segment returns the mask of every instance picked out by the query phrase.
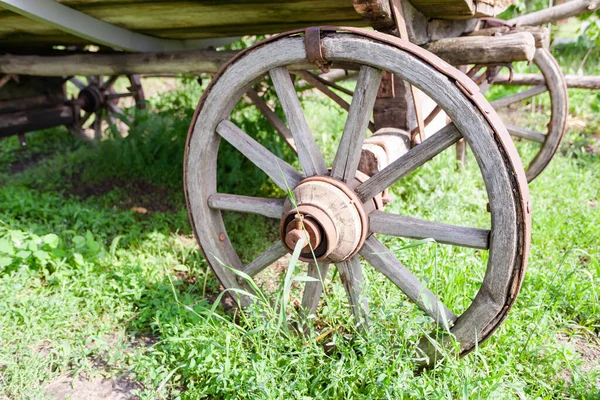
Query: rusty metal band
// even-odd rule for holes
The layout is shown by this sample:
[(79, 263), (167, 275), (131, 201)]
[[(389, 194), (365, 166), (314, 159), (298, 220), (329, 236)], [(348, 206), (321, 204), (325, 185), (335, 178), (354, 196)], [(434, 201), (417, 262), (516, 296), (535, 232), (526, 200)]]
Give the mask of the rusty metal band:
[(315, 65), (324, 73), (328, 72), (330, 68), (331, 63), (325, 60), (322, 50), (321, 41), (321, 32), (320, 27), (311, 27), (306, 29), (305, 34), (305, 46), (306, 50), (307, 58), (309, 62)]
[[(518, 275), (513, 276), (513, 283), (503, 311), (481, 338), (483, 342), (498, 328), (514, 304), (523, 280), (529, 254), (531, 225), (531, 208), (527, 183), (522, 163), (510, 136), (504, 124), (480, 91), (478, 86), (463, 73), (432, 53), (408, 41), (386, 34), (366, 29), (347, 27), (323, 26), (319, 28), (321, 33), (351, 33), (358, 36), (388, 44), (417, 57), (447, 77), (454, 81), (458, 88), (463, 92), (476, 108), (480, 110), (494, 132), (494, 138), (503, 152), (506, 160), (511, 166), (516, 175), (511, 177), (518, 201), (518, 212), (521, 216), (523, 236), (517, 246), (520, 250), (517, 262), (522, 265), (517, 271)], [(222, 74), (234, 63), (248, 52), (285, 37), (298, 36), (306, 33), (307, 29), (297, 29), (291, 31), (275, 35), (244, 50), (237, 54), (227, 63), (220, 70), (214, 77), (204, 93), (194, 114), (186, 142), (184, 165), (184, 178), (186, 171), (190, 140), (199, 114), (212, 88)], [(187, 187), (184, 187), (189, 218), (197, 240), (197, 234), (195, 230), (190, 212), (189, 201)]]

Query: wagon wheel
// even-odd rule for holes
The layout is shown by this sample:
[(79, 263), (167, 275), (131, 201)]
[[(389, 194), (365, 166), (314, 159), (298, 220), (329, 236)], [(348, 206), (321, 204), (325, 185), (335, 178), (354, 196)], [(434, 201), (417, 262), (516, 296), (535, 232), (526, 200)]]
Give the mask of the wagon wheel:
[[(539, 149), (526, 168), (526, 175), (529, 182), (533, 181), (547, 166), (557, 151), (565, 131), (568, 112), (568, 96), (566, 82), (557, 62), (547, 49), (539, 48), (536, 52), (533, 61), (544, 77), (545, 83), (504, 97), (491, 102), (492, 107), (497, 110), (508, 109), (511, 105), (518, 104), (535, 96), (548, 92), (551, 104), (550, 117), (545, 119), (546, 131), (540, 132), (516, 125), (506, 124), (509, 133), (516, 138), (539, 143)], [(493, 83), (494, 78), (500, 67), (493, 67), (487, 68), (476, 65), (477, 70), (482, 69), (474, 78), (476, 81), (489, 76), (492, 82), (484, 80), (480, 87), (482, 92), (486, 92)]]
[(121, 108), (135, 106), (139, 109), (145, 108), (145, 98), (139, 75), (128, 75), (129, 85), (123, 91), (117, 91), (116, 84), (120, 76), (91, 76), (86, 78), (86, 82), (74, 77), (68, 80), (80, 90), (75, 103), (79, 108), (78, 120), (69, 128), (72, 134), (85, 140), (92, 141), (101, 140), (104, 133), (108, 128), (114, 129), (122, 135), (126, 134), (132, 121), (131, 117), (124, 113)]
[[(200, 101), (188, 139), (185, 176), (187, 208), (196, 237), (209, 264), (224, 287), (251, 291), (250, 286), (228, 268), (235, 268), (255, 277), (290, 252), (299, 239), (303, 238), (311, 244), (302, 250), (301, 257), (309, 263), (308, 274), (314, 277), (324, 276), (331, 263), (336, 265), (347, 292), (355, 320), (360, 324), (367, 320), (368, 304), (362, 285), (363, 270), (357, 254), (396, 285), (427, 315), (442, 326), (449, 326), (464, 355), (489, 337), (506, 316), (516, 297), (523, 279), (528, 251), (530, 221), (527, 186), (523, 170), (511, 140), (494, 112), (473, 83), (436, 57), (404, 41), (385, 35), (364, 30), (344, 28), (345, 33), (332, 31), (320, 37), (319, 45), (328, 62), (352, 63), (360, 67), (356, 90), (337, 152), (332, 164), (326, 163), (309, 129), (287, 68), (307, 68), (307, 48), (304, 37), (297, 31), (270, 39), (244, 51), (224, 68), (213, 80)], [(472, 148), (488, 193), (491, 229), (480, 229), (428, 221), (383, 211), (377, 196), (383, 191), (464, 137)], [(430, 137), (371, 178), (363, 178), (357, 171), (361, 148), (384, 69), (416, 86), (437, 102), (454, 122)], [(487, 269), (478, 292), (464, 313), (456, 315), (407, 268), (394, 255), (379, 237), (433, 238), (441, 243), (488, 250)], [(275, 155), (229, 120), (232, 110), (243, 94), (268, 74), (275, 87), (297, 149), (301, 172)], [(260, 198), (217, 192), (217, 166), (222, 162), (217, 153), (222, 138), (262, 171), (284, 191), (293, 187), (294, 198)], [(233, 246), (223, 220), (223, 211), (259, 214), (280, 222), (280, 238), (263, 254), (244, 266)], [(322, 291), (321, 282), (308, 282), (305, 288), (302, 303), (309, 313), (315, 314)], [(436, 355), (433, 347), (425, 336), (418, 347), (429, 356)], [(239, 302), (245, 306), (252, 300), (240, 294)]]

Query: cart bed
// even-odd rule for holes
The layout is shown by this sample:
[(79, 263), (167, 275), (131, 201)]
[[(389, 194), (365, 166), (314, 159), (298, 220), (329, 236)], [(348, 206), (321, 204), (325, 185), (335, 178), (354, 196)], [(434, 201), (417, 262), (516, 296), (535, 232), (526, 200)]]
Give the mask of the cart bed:
[[(264, 0), (228, 0), (168, 1), (146, 0), (58, 0), (58, 2), (78, 10), (109, 23), (135, 31), (159, 37), (175, 39), (196, 39), (272, 33), (313, 25), (364, 26), (365, 24), (358, 13), (354, 9), (352, 0), (290, 0), (286, 1)], [(25, 43), (27, 48), (44, 47), (55, 45), (86, 44), (85, 40), (71, 35), (53, 27), (0, 8), (0, 48), (22, 47)], [(436, 0), (411, 0), (415, 7), (428, 16), (440, 18), (469, 18), (479, 14), (484, 15), (497, 12), (499, 6), (503, 6), (511, 0)]]

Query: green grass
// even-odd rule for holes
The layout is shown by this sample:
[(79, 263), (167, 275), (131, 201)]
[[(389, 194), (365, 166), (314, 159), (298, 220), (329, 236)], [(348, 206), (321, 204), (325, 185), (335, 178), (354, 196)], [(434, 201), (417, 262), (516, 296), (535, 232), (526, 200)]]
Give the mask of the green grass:
[[(43, 387), (60, 375), (130, 376), (142, 385), (137, 394), (144, 399), (246, 398), (251, 399), (367, 398), (506, 399), (599, 398), (600, 372), (567, 337), (578, 337), (591, 348), (600, 340), (600, 203), (600, 155), (588, 151), (599, 144), (590, 135), (597, 132), (598, 120), (591, 106), (577, 100), (582, 91), (572, 92), (572, 110), (587, 123), (587, 131), (569, 131), (559, 155), (531, 187), (533, 206), (532, 246), (529, 267), (518, 301), (504, 324), (485, 344), (461, 360), (450, 356), (435, 369), (419, 372), (415, 368), (415, 344), (433, 325), (395, 286), (365, 264), (366, 285), (373, 321), (365, 335), (354, 330), (343, 287), (332, 268), (310, 341), (291, 334), (272, 304), (283, 301), (283, 285), (305, 272), (300, 263), (287, 277), (275, 274), (274, 290), (245, 314), (234, 313), (227, 302), (219, 303), (221, 289), (192, 238), (182, 194), (182, 160), (185, 135), (200, 89), (188, 85), (178, 92), (151, 99), (151, 113), (139, 115), (129, 137), (109, 140), (95, 146), (79, 144), (63, 130), (28, 134), (30, 147), (22, 150), (14, 137), (2, 142), (0, 174), (0, 399), (44, 398)], [(465, 170), (458, 173), (451, 150), (394, 186), (390, 211), (466, 226), (489, 227), (485, 192), (472, 155)], [(422, 242), (385, 238), (395, 255), (429, 286), (457, 314), (469, 305), (485, 271), (486, 252)], [(256, 195), (281, 194), (233, 149), (225, 145), (220, 149), (219, 190)], [(276, 225), (262, 218), (226, 214), (227, 230), (242, 258), (248, 260), (263, 251), (276, 236)], [(332, 157), (346, 115), (321, 97), (307, 96), (304, 105), (316, 138), (328, 157)], [(293, 157), (258, 114), (248, 108), (236, 110), (234, 121), (283, 158), (293, 162)], [(292, 298), (298, 295), (302, 281), (292, 284)], [(129, 210), (142, 205), (150, 211), (144, 215)], [(286, 306), (289, 318), (296, 318), (293, 303)], [(519, 143), (524, 156), (536, 149)], [(23, 172), (15, 173), (16, 166), (27, 163)], [(330, 332), (317, 342), (317, 334)]]

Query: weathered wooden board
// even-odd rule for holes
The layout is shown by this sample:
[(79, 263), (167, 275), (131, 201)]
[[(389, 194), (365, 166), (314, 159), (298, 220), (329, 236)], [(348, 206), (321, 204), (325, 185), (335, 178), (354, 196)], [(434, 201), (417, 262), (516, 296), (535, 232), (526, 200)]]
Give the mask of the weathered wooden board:
[[(285, 1), (265, 0), (227, 0), (213, 1), (209, 0), (187, 1), (118, 0), (60, 0), (59, 2), (109, 23), (146, 34), (173, 39), (208, 38), (258, 34), (275, 33), (306, 26), (320, 25), (361, 26), (365, 23), (354, 9), (351, 0), (289, 0)], [(33, 21), (4, 9), (0, 14), (0, 44), (71, 44), (82, 43), (82, 40), (40, 23)]]
[[(353, 7), (353, 0), (222, 0), (218, 1), (210, 0), (185, 1), (179, 0), (57, 0), (58, 2), (96, 18), (123, 28), (158, 37), (174, 39), (198, 39), (276, 33), (298, 28), (317, 25), (364, 26), (365, 22)], [(18, 46), (35, 47), (54, 45), (88, 44), (84, 40), (42, 23), (30, 20), (15, 13), (0, 8), (0, 48), (14, 48)], [(410, 0), (416, 8), (428, 17), (453, 19), (494, 14), (513, 0)]]

